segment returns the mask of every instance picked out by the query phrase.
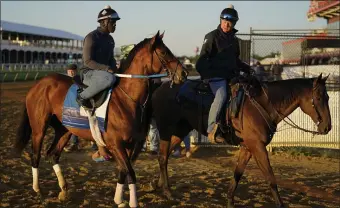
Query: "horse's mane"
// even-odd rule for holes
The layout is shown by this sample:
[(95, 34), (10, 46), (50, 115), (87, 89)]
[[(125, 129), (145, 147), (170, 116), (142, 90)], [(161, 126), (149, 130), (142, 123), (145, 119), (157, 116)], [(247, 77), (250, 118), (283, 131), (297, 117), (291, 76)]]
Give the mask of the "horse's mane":
[(144, 48), (144, 46), (152, 39), (150, 38), (145, 38), (144, 40), (140, 42), (136, 45), (135, 46), (129, 53), (126, 59), (126, 60), (123, 61), (123, 63), (121, 63), (120, 71), (123, 72), (127, 70), (131, 64), (136, 54), (140, 49)]
[(304, 78), (300, 78), (296, 79), (293, 79), (276, 81), (272, 82), (264, 82), (267, 84), (268, 88), (268, 93), (269, 99), (274, 106), (275, 107), (279, 108), (288, 104), (290, 104), (305, 92), (307, 88), (311, 88), (313, 85), (313, 79), (311, 78), (306, 79)]

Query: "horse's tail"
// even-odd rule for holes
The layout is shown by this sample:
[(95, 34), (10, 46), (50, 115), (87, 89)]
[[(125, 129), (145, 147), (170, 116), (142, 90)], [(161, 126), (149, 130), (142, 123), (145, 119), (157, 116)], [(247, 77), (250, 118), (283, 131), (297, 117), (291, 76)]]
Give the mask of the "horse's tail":
[(23, 110), (23, 112), (19, 126), (17, 130), (15, 145), (14, 144), (15, 152), (18, 154), (20, 154), (27, 145), (30, 139), (32, 131), (32, 129), (29, 122), (29, 118), (28, 116), (26, 104), (25, 103)]

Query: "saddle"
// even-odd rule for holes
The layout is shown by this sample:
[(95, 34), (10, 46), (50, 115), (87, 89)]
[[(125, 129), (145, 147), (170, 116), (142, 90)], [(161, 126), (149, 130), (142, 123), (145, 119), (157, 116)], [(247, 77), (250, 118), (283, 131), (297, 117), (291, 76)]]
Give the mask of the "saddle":
[[(84, 107), (94, 110), (96, 108), (100, 107), (105, 101), (107, 97), (109, 92), (113, 87), (105, 89), (98, 93), (90, 99), (89, 100), (89, 101)], [(88, 86), (83, 83), (80, 75), (77, 75), (73, 77), (73, 82), (80, 88), (76, 91), (79, 93), (80, 93), (85, 89), (88, 87)]]
[[(177, 96), (177, 99), (180, 104), (185, 104), (185, 102), (190, 102), (198, 105), (202, 105), (202, 109), (205, 113), (209, 113), (210, 108), (212, 103), (214, 99), (214, 96), (212, 92), (208, 83), (205, 83), (201, 80), (188, 80), (181, 88)], [(232, 85), (229, 89), (228, 96), (227, 100), (225, 104), (226, 107), (222, 109), (225, 112), (221, 112), (220, 115), (225, 115), (226, 109), (234, 119), (237, 117), (241, 107), (242, 101), (243, 103), (244, 93), (243, 88), (237, 83)], [(223, 123), (226, 119), (221, 117), (219, 122)]]

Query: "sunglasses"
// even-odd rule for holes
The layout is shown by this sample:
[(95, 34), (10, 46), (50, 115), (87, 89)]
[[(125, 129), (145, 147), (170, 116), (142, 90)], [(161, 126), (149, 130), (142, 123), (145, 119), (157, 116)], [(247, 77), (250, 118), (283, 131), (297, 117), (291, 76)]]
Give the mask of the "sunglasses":
[(237, 22), (238, 20), (238, 18), (231, 16), (233, 15), (227, 14), (221, 14), (220, 17), (221, 19), (225, 19), (225, 20), (233, 22)]

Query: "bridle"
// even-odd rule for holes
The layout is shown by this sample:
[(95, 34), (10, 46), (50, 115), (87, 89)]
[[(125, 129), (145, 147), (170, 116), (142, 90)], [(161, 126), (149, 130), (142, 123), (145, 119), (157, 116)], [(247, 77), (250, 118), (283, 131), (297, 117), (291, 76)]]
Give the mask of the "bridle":
[[(308, 133), (312, 133), (313, 135), (317, 135), (322, 134), (317, 131), (314, 131), (308, 130), (299, 126), (288, 117), (285, 117), (292, 123), (287, 122), (285, 119), (284, 115), (276, 110), (271, 102), (270, 103), (269, 97), (266, 92), (262, 84), (261, 85), (262, 91), (263, 91), (268, 100), (271, 107), (274, 111), (274, 113), (278, 115), (280, 119), (284, 121), (287, 124), (292, 127), (303, 131)], [(314, 92), (315, 88), (313, 88), (312, 91), (312, 95), (311, 104), (317, 115), (317, 123), (314, 124), (318, 127), (322, 121), (322, 119), (321, 115), (318, 110), (314, 102)], [(266, 118), (262, 116), (265, 120), (266, 120)], [(268, 121), (266, 121), (268, 125)], [(270, 125), (269, 127), (271, 127)]]
[[(179, 64), (180, 66), (180, 62), (175, 56), (175, 58), (177, 62), (177, 64), (174, 72), (173, 73), (168, 69), (166, 67), (167, 63), (169, 63), (164, 60), (164, 59), (160, 57), (156, 50), (154, 50), (155, 53), (163, 68), (163, 70), (165, 70), (170, 79), (171, 83), (170, 84), (170, 88), (172, 88), (174, 81), (175, 77), (175, 75), (178, 80), (181, 78), (177, 75), (177, 72), (176, 74)], [(152, 68), (153, 60), (153, 56), (152, 54), (151, 66)], [(167, 53), (165, 51), (165, 55), (162, 57), (166, 57)]]
[[(170, 87), (171, 89), (174, 82), (175, 76), (179, 79), (179, 76), (176, 74), (178, 67), (180, 64), (179, 60), (176, 57), (177, 64), (174, 73), (171, 72), (166, 66), (168, 62), (167, 62), (162, 58), (164, 57), (161, 58), (155, 49), (152, 53), (151, 59), (150, 68), (153, 69), (153, 62), (154, 52), (161, 64), (161, 66), (165, 72), (165, 73), (160, 74), (148, 75), (136, 75), (118, 74), (114, 74), (118, 77), (133, 78), (141, 78), (148, 79), (148, 93), (146, 98), (143, 104), (141, 104), (137, 101), (136, 101), (128, 95), (128, 93), (123, 90), (119, 85), (117, 86), (123, 93), (125, 95), (132, 101), (138, 105), (141, 109), (142, 113), (142, 115), (144, 115), (144, 111), (146, 106), (149, 99), (150, 91), (149, 79), (156, 78), (167, 77), (168, 75), (171, 81)], [(143, 116), (142, 116), (141, 121), (142, 123), (143, 117)], [(166, 57), (167, 53), (163, 56)]]
[(312, 91), (312, 98), (311, 100), (313, 109), (314, 109), (317, 115), (317, 123), (315, 123), (317, 127), (318, 126), (319, 126), (322, 121), (323, 121), (321, 115), (316, 106), (314, 102), (314, 92), (315, 88), (313, 88)]

